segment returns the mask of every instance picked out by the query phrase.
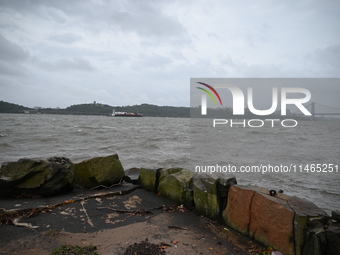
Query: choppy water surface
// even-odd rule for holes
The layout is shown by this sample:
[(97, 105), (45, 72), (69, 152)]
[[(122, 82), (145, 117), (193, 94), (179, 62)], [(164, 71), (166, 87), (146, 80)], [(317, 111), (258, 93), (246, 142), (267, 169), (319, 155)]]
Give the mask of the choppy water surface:
[[(125, 169), (133, 167), (190, 167), (192, 161), (200, 161), (199, 157), (204, 157), (205, 164), (217, 164), (250, 165), (271, 163), (276, 164), (327, 163), (340, 164), (340, 122), (300, 122), (297, 128), (268, 128), (260, 129), (248, 128), (216, 129), (226, 141), (217, 145), (221, 154), (205, 155), (196, 150), (190, 160), (190, 127), (192, 133), (198, 132), (203, 140), (191, 141), (192, 145), (206, 143), (209, 147), (209, 134), (203, 133), (204, 128), (194, 125), (190, 125), (190, 119), (174, 118), (117, 118), (102, 116), (32, 115), (16, 114), (0, 114), (0, 162), (15, 161), (22, 157), (37, 158), (47, 158), (51, 156), (65, 156), (76, 162), (98, 156), (103, 156), (117, 153)], [(312, 201), (322, 208), (336, 210), (340, 210), (340, 173), (310, 173), (256, 174), (244, 173), (236, 174), (239, 184), (246, 184), (257, 185), (269, 188), (281, 188), (289, 195), (295, 195)]]

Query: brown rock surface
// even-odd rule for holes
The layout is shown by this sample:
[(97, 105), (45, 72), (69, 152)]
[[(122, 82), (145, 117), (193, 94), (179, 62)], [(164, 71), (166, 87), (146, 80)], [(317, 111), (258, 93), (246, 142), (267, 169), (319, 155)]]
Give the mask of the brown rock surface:
[(325, 217), (326, 213), (311, 202), (296, 197), (292, 197), (282, 194), (278, 194), (270, 197), (268, 189), (252, 186), (247, 186), (235, 185), (230, 188), (227, 206), (223, 213), (223, 217), (226, 224), (238, 231), (254, 238), (258, 241), (271, 246), (275, 249), (279, 250), (285, 254), (300, 254), (304, 243), (304, 235), (307, 222), (311, 217)]
[(234, 229), (240, 232), (240, 233), (247, 234), (249, 230), (250, 216), (251, 216), (250, 211), (251, 202), (254, 195), (254, 191), (250, 190), (242, 189), (236, 186), (232, 186), (229, 191), (228, 201), (226, 209), (223, 213), (223, 217), (226, 223)]
[(266, 244), (271, 244), (281, 251), (288, 254), (294, 254), (294, 212), (290, 209), (288, 209), (283, 205), (279, 199), (270, 199), (267, 195), (263, 195), (256, 192), (254, 192), (254, 196), (252, 200), (251, 207), (251, 217), (250, 221), (249, 234), (259, 241)]

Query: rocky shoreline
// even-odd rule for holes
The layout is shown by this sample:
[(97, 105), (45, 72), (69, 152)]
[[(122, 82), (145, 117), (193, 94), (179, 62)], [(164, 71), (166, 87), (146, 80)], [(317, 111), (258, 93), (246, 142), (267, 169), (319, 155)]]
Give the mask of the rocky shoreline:
[[(332, 216), (328, 216), (325, 212), (312, 203), (303, 199), (288, 196), (279, 192), (275, 193), (261, 187), (237, 185), (237, 179), (232, 176), (221, 176), (199, 175), (189, 170), (180, 168), (160, 169), (132, 169), (124, 171), (117, 154), (105, 157), (99, 157), (83, 161), (74, 165), (69, 159), (62, 157), (55, 157), (45, 160), (21, 159), (16, 162), (3, 163), (0, 170), (0, 197), (47, 197), (70, 193), (76, 186), (88, 189), (109, 188), (120, 184), (124, 181), (128, 182), (171, 200), (178, 205), (182, 205), (212, 220), (220, 222), (224, 226), (231, 228), (244, 235), (285, 254), (294, 255), (340, 254), (340, 235), (339, 212), (332, 212)], [(5, 209), (0, 209), (0, 220), (3, 225), (14, 213)]]

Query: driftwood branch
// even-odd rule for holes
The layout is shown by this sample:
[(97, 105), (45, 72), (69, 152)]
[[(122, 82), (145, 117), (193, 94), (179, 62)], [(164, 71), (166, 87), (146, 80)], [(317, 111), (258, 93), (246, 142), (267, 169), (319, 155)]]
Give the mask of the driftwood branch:
[(34, 208), (21, 209), (13, 210), (1, 210), (0, 213), (0, 225), (5, 224), (9, 224), (17, 226), (24, 226), (26, 225), (21, 223), (17, 224), (21, 218), (28, 218), (41, 213), (51, 212), (54, 209), (60, 206), (66, 205), (67, 204), (81, 202), (90, 199), (97, 198), (101, 198), (128, 194), (137, 189), (141, 187), (137, 186), (136, 186), (129, 189), (120, 191), (108, 192), (104, 194), (96, 194), (73, 200), (71, 199), (60, 203)]
[(138, 209), (140, 210), (126, 210), (116, 209), (108, 207), (97, 207), (96, 209), (100, 210), (101, 209), (107, 209), (113, 211), (113, 212), (122, 213), (133, 215), (140, 215), (144, 217), (145, 217), (150, 214), (152, 214), (154, 213), (150, 211), (152, 210)]
[(184, 230), (188, 230), (188, 228), (177, 226), (170, 225), (172, 226), (168, 226), (168, 228), (173, 229)]

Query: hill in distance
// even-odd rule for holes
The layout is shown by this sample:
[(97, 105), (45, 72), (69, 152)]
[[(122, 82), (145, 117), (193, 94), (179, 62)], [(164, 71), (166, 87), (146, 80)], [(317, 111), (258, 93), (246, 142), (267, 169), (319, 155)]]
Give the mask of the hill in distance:
[(11, 103), (0, 101), (0, 113), (29, 113), (54, 114), (77, 115), (111, 115), (114, 110), (118, 112), (125, 112), (140, 113), (145, 116), (156, 117), (190, 117), (190, 107), (160, 106), (149, 104), (145, 104), (129, 106), (111, 106), (103, 104), (98, 103), (94, 103), (73, 105), (68, 107), (64, 109), (54, 108), (31, 108)]
[(23, 113), (30, 110), (30, 108), (15, 104), (11, 103), (3, 102), (5, 101), (0, 101), (0, 113)]

